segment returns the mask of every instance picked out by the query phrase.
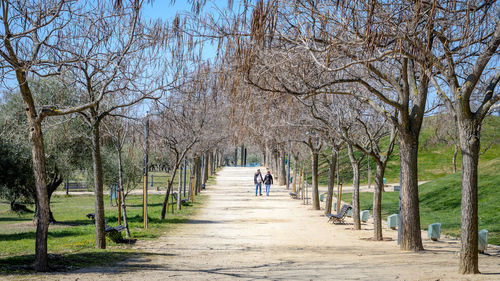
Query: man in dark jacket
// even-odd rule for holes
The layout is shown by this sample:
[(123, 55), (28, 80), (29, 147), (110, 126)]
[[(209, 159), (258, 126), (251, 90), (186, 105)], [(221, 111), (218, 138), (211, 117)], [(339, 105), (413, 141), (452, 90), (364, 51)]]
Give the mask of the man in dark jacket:
[(273, 184), (273, 178), (270, 172), (271, 171), (267, 171), (267, 173), (264, 178), (264, 183), (266, 186), (266, 196), (269, 196), (269, 193), (271, 184)]
[(256, 186), (256, 197), (258, 193), (260, 196), (262, 196), (261, 188), (263, 180), (260, 170), (259, 168), (256, 173), (254, 175), (254, 183)]

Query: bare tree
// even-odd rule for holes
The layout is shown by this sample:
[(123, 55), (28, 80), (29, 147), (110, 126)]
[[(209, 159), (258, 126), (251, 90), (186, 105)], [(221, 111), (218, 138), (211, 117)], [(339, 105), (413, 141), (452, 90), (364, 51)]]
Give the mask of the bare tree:
[[(309, 147), (311, 155), (312, 181), (312, 193), (313, 209), (320, 210), (319, 198), (318, 183), (319, 155), (323, 145), (320, 141), (318, 133), (310, 131), (309, 133), (308, 140), (304, 143)], [(314, 136), (311, 135), (314, 134)]]
[[(198, 133), (201, 129), (199, 125), (203, 125), (203, 122), (197, 123), (194, 121), (196, 117), (196, 110), (193, 106), (193, 104), (178, 103), (183, 101), (179, 99), (177, 102), (169, 102), (169, 107), (164, 109), (162, 113), (160, 123), (154, 125), (153, 128), (154, 135), (161, 145), (167, 147), (174, 157), (172, 161), (172, 176), (167, 184), (167, 188), (161, 214), (161, 219), (164, 219), (166, 214), (168, 201), (175, 177), (176, 173), (190, 149), (199, 141), (200, 137)], [(178, 200), (180, 200), (180, 194), (178, 194)]]
[[(389, 5), (384, 3), (344, 2), (340, 5), (324, 2), (306, 2), (294, 5), (276, 3), (276, 5), (255, 6), (252, 29), (256, 44), (248, 43), (249, 55), (248, 79), (261, 90), (282, 92), (288, 94), (308, 97), (324, 92), (341, 95), (349, 95), (371, 106), (395, 125), (399, 134), (402, 176), (402, 238), (401, 249), (419, 251), (423, 249), (421, 238), (418, 199), (417, 163), (418, 139), (425, 111), (430, 79), (425, 73), (433, 67), (429, 58), (419, 53), (412, 55), (405, 50), (414, 50), (416, 45), (431, 48), (434, 39), (432, 33), (422, 22), (431, 22), (434, 15), (430, 9), (418, 9), (410, 3), (403, 2)], [(350, 90), (354, 84), (366, 89), (369, 95)], [(263, 73), (273, 78), (272, 83), (265, 79)], [(389, 111), (379, 105), (384, 104), (394, 109)], [(408, 16), (402, 11), (411, 11), (416, 13)], [(406, 30), (414, 30), (409, 37)], [(357, 19), (354, 21), (344, 20), (347, 18)], [(424, 21), (413, 21), (421, 17)], [(333, 9), (338, 13), (329, 13)]]
[(25, 108), (29, 128), (35, 181), (38, 213), (36, 242), (35, 269), (39, 271), (48, 271), (47, 244), (47, 238), (49, 218), (49, 204), (46, 179), (46, 173), (42, 126), (44, 119), (49, 116), (64, 115), (82, 111), (94, 105), (94, 103), (84, 103), (67, 107), (55, 105), (39, 105), (34, 97), (29, 80), (31, 75), (44, 77), (60, 75), (61, 66), (79, 59), (68, 55), (70, 50), (62, 47), (68, 38), (75, 36), (73, 30), (80, 22), (81, 16), (90, 12), (82, 1), (1, 1), (2, 15), (1, 19), (3, 26), (1, 33), (0, 55), (4, 59), (0, 62), (2, 71), (1, 76), (3, 81), (13, 78), (18, 84)]
[(130, 122), (124, 121), (120, 122), (116, 117), (112, 119), (109, 117), (108, 122), (104, 122), (106, 133), (112, 138), (114, 147), (115, 147), (117, 153), (118, 173), (118, 190), (119, 202), (122, 204), (118, 206), (118, 210), (119, 222), (122, 211), (123, 213), (123, 219), (124, 225), (126, 229), (126, 238), (131, 238), (128, 222), (127, 212), (126, 197), (129, 190), (125, 191), (124, 184), (124, 179), (122, 155), (124, 146), (128, 139), (129, 135), (131, 132), (131, 126)]
[[(331, 153), (330, 158), (326, 155), (323, 156), (327, 161), (329, 169), (328, 170), (329, 177), (328, 182), (328, 187), (327, 194), (325, 202), (325, 214), (332, 214), (332, 206), (334, 193), (335, 181), (335, 177), (336, 173), (338, 174), (337, 166), (338, 164), (338, 156), (344, 144), (343, 139), (336, 137), (331, 137), (330, 141), (327, 143), (331, 143)], [(338, 201), (337, 204), (341, 204)]]
[(431, 58), (437, 70), (428, 73), (434, 87), (457, 123), (462, 157), (462, 199), (461, 238), (462, 244), (459, 271), (464, 274), (479, 273), (478, 260), (478, 166), (480, 151), (480, 142), (481, 124), (494, 104), (500, 100), (500, 95), (495, 90), (500, 80), (500, 71), (495, 66), (499, 59), (498, 49), (500, 42), (500, 21), (498, 17), (499, 4), (495, 1), (460, 1), (450, 7), (437, 6), (436, 17), (440, 20), (431, 27), (436, 39), (436, 48), (429, 50), (425, 49), (425, 55)]
[(64, 66), (80, 89), (80, 99), (88, 102), (91, 106), (78, 112), (86, 122), (91, 130), (93, 171), (94, 175), (96, 247), (104, 249), (106, 245), (103, 193), (103, 175), (100, 140), (101, 136), (101, 125), (104, 118), (117, 109), (132, 106), (145, 99), (156, 98), (159, 92), (167, 87), (166, 79), (156, 74), (157, 70), (167, 70), (164, 64), (158, 64), (154, 67), (146, 66), (145, 61), (158, 53), (155, 38), (150, 35), (155, 31), (142, 24), (139, 17), (141, 3), (137, 1), (121, 2), (121, 8), (117, 9), (108, 3), (97, 3), (92, 8), (102, 14), (98, 21), (91, 16), (83, 18), (80, 26), (76, 27), (75, 34), (83, 35), (66, 41), (62, 44), (69, 49), (72, 45), (74, 49), (70, 56), (79, 58), (75, 62)]

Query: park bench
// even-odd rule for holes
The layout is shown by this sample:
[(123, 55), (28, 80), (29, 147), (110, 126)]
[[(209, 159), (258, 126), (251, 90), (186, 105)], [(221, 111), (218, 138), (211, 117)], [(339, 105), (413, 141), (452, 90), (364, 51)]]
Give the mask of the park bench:
[[(173, 199), (176, 199), (174, 200), (172, 205), (176, 205), (177, 204), (178, 196), (177, 197), (178, 193), (177, 192), (173, 192), (172, 195)], [(181, 202), (182, 206), (188, 206), (189, 204), (189, 200), (186, 198), (182, 199), (181, 198)]]
[[(106, 234), (111, 233), (118, 233), (123, 231), (127, 228), (124, 227), (126, 226), (120, 225), (113, 227), (108, 225), (106, 221), (105, 222), (105, 232)], [(93, 220), (93, 221), (95, 225), (95, 213), (90, 213), (86, 215), (87, 217), (88, 218)]]
[(332, 214), (327, 214), (325, 215), (329, 218), (328, 222), (332, 221), (332, 223), (343, 223), (348, 211), (353, 207), (347, 204), (344, 204), (338, 213), (334, 215)]
[(297, 193), (290, 192), (289, 194), (292, 199), (297, 199)]
[[(171, 210), (173, 214), (174, 211), (174, 206), (178, 205), (177, 204), (178, 199), (179, 201), (177, 194), (178, 196), (177, 192), (173, 192), (171, 195), (172, 198), (171, 203), (169, 203), (171, 206)], [(181, 199), (181, 204), (184, 206), (188, 206), (189, 204), (189, 200), (187, 199)]]
[(77, 191), (87, 191), (88, 189), (88, 188), (84, 183), (80, 182), (65, 182), (65, 186), (64, 186), (66, 193), (66, 195), (68, 195), (70, 190)]

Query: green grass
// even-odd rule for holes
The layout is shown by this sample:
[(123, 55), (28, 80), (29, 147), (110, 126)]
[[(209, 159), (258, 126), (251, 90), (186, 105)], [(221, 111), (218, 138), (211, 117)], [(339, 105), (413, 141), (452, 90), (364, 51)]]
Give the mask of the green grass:
[[(86, 218), (86, 214), (94, 212), (94, 196), (52, 196), (51, 205), (54, 216), (58, 223), (51, 225), (49, 229), (48, 241), (49, 261), (52, 270), (63, 270), (120, 261), (132, 255), (141, 255), (126, 244), (117, 244), (107, 239), (108, 250), (95, 249), (95, 229), (92, 221)], [(0, 200), (0, 274), (6, 273), (30, 271), (34, 258), (35, 233), (36, 229), (32, 222), (32, 214), (26, 214), (19, 216), (9, 211), (9, 204)], [(153, 239), (172, 229), (176, 226), (189, 220), (189, 216), (195, 213), (204, 203), (207, 199), (206, 195), (197, 196), (191, 206), (183, 206), (182, 210), (174, 213), (168, 213), (165, 220), (159, 220), (164, 196), (150, 194), (148, 205), (149, 229), (143, 229), (142, 215), (142, 195), (128, 195), (127, 200), (127, 213), (132, 238), (139, 239)], [(112, 226), (117, 225), (117, 207), (109, 206), (109, 198), (105, 196), (105, 210), (107, 223)]]
[[(439, 221), (442, 225), (442, 233), (458, 237), (460, 236), (461, 193), (461, 174), (457, 173), (442, 177), (424, 184), (419, 187), (419, 192), (421, 229), (427, 229), (428, 225)], [(483, 162), (479, 169), (479, 189), (478, 193), (479, 201), (479, 229), (487, 229), (489, 232), (489, 244), (500, 245), (500, 223), (498, 220), (500, 212), (500, 188), (500, 176), (497, 169), (500, 163), (500, 159), (495, 159), (487, 162)], [(398, 193), (394, 192), (383, 193), (382, 206), (383, 217), (398, 212)], [(360, 193), (360, 208), (363, 210), (372, 210), (373, 193)], [(352, 198), (352, 194), (345, 194), (343, 198), (346, 202), (351, 202)]]
[[(148, 181), (148, 186), (150, 186), (151, 182), (151, 175), (153, 175), (153, 185), (154, 189), (158, 189), (165, 190), (167, 187), (168, 182), (171, 178), (172, 174), (161, 171), (160, 172), (156, 171), (157, 172), (149, 172)], [(177, 188), (179, 181), (179, 169), (176, 174), (173, 182), (173, 186)], [(189, 184), (190, 170), (191, 169), (187, 169), (186, 174), (186, 180)], [(138, 188), (142, 188), (143, 182), (142, 178), (141, 180), (138, 185), (139, 185)], [(184, 172), (182, 172), (182, 177), (184, 174)]]

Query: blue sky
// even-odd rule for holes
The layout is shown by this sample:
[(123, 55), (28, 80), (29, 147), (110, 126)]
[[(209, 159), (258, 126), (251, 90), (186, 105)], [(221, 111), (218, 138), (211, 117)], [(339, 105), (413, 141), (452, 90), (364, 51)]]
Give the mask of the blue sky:
[[(143, 18), (152, 20), (159, 19), (170, 22), (173, 20), (176, 14), (184, 14), (191, 13), (192, 4), (185, 0), (178, 0), (173, 3), (169, 0), (157, 0), (152, 3), (146, 3), (143, 9), (142, 14)], [(205, 13), (211, 13), (215, 15), (219, 12), (214, 8), (217, 7), (222, 10), (227, 8), (228, 0), (215, 0), (213, 1), (207, 0), (205, 5), (200, 14)], [(216, 56), (216, 52), (217, 46), (209, 44), (205, 44), (203, 52), (203, 55), (206, 59), (210, 59)], [(239, 4), (239, 0), (234, 0), (233, 8), (237, 9)]]
[(186, 1), (176, 1), (172, 5), (170, 0), (157, 0), (150, 4), (146, 4), (143, 8), (143, 15), (148, 18), (155, 19), (159, 18), (161, 19), (168, 20), (172, 19), (178, 13), (189, 12), (192, 6)]

